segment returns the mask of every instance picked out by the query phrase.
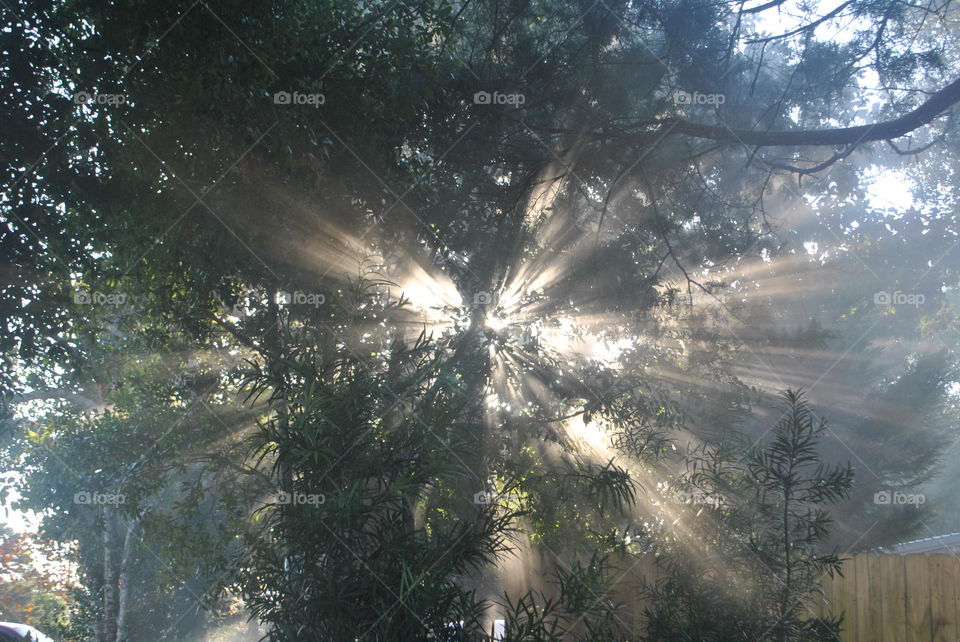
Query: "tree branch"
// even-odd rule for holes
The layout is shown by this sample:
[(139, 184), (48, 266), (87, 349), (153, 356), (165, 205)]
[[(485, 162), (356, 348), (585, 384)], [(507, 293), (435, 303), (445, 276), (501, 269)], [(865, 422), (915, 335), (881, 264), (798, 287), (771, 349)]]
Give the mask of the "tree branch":
[(657, 130), (628, 134), (627, 137), (642, 143), (655, 143), (668, 134), (681, 134), (697, 138), (762, 147), (777, 146), (848, 146), (868, 142), (895, 139), (928, 124), (960, 100), (960, 78), (933, 95), (915, 110), (892, 120), (867, 125), (832, 129), (806, 129), (771, 131), (737, 130), (721, 125), (708, 125), (680, 119), (659, 120)]
[(831, 166), (850, 155), (856, 147), (856, 145), (849, 145), (846, 149), (836, 153), (826, 160), (810, 167), (802, 168), (784, 163), (775, 162), (765, 163), (772, 168), (794, 172), (801, 176), (816, 173)]
[(854, 0), (848, 0), (820, 18), (790, 31), (776, 36), (771, 36), (747, 41), (747, 44), (751, 44), (764, 43), (793, 36), (813, 29), (836, 16), (849, 6), (854, 4)]
[(12, 395), (6, 398), (7, 403), (16, 404), (37, 400), (62, 400), (67, 401), (79, 408), (85, 410), (91, 409), (102, 405), (102, 402), (98, 402), (90, 398), (77, 393), (59, 389), (45, 389)]
[(770, 1), (758, 6), (753, 7), (741, 10), (739, 13), (746, 15), (751, 14), (758, 13), (784, 4), (787, 0), (770, 0)]

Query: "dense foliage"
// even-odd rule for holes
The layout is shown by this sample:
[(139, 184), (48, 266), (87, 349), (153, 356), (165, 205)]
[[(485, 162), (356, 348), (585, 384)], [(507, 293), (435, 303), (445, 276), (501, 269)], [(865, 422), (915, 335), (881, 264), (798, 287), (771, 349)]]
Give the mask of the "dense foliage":
[[(68, 636), (99, 641), (213, 639), (249, 615), (250, 640), (482, 639), (500, 618), (510, 640), (701, 639), (829, 639), (839, 622), (802, 617), (818, 578), (849, 551), (893, 543), (949, 524), (958, 500), (930, 485), (936, 477), (960, 478), (944, 461), (956, 440), (957, 246), (957, 15), (951, 2), (920, 6), (881, 0), (850, 0), (833, 9), (783, 2), (638, 1), (178, 2), (19, 0), (3, 12), (0, 110), (2, 175), (2, 469), (11, 472), (3, 497), (40, 514), (43, 538), (67, 544), (81, 581)], [(661, 586), (621, 588), (638, 558), (658, 554), (671, 579)], [(877, 204), (877, 185), (897, 179), (913, 189), (906, 205)], [(679, 519), (666, 506), (676, 492), (695, 492), (697, 507)], [(874, 497), (894, 492), (939, 500), (885, 506)], [(625, 605), (641, 593), (654, 601), (643, 624)], [(776, 391), (807, 389), (811, 405), (789, 392), (784, 415)], [(839, 501), (833, 528), (823, 506)]]

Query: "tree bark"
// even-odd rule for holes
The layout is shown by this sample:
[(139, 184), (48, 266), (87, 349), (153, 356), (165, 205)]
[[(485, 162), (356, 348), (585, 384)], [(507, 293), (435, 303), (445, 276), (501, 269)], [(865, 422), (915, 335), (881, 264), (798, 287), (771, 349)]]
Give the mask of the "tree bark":
[(125, 534), (117, 584), (118, 598), (117, 625), (117, 642), (126, 642), (130, 640), (129, 629), (130, 581), (130, 562), (132, 554), (133, 544), (136, 538), (139, 526), (138, 520), (134, 518), (130, 522)]
[(117, 568), (114, 558), (114, 551), (117, 545), (116, 530), (116, 514), (110, 506), (104, 506), (103, 518), (103, 610), (99, 634), (100, 642), (117, 642), (118, 593), (117, 588)]

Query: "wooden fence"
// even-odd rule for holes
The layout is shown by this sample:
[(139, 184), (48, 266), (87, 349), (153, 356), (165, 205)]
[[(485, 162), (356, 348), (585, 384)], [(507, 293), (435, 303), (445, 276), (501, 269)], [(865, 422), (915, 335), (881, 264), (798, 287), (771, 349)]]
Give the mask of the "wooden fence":
[(950, 555), (921, 553), (904, 555), (864, 553), (845, 560), (842, 577), (826, 578), (822, 582), (826, 595), (826, 601), (819, 605), (819, 614), (844, 612), (844, 631), (841, 642), (960, 642), (960, 559)]
[[(824, 577), (821, 583), (826, 598), (814, 605), (813, 611), (815, 615), (844, 614), (842, 642), (960, 642), (960, 559), (951, 555), (918, 553), (909, 555), (864, 553), (845, 559), (843, 566), (843, 576)], [(644, 628), (641, 613), (644, 605), (628, 587), (641, 578), (655, 582), (663, 573), (651, 559), (643, 559), (633, 568), (614, 591), (615, 597), (630, 605), (623, 619), (637, 630)]]

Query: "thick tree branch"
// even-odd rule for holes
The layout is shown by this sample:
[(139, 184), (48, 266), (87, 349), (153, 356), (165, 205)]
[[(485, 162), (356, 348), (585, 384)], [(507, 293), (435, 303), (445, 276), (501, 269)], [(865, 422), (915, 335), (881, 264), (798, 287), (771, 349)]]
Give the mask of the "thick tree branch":
[(780, 6), (786, 2), (786, 0), (771, 0), (761, 5), (741, 10), (739, 13), (745, 15), (759, 13), (768, 9)]
[(919, 148), (914, 149), (902, 150), (895, 145), (892, 141), (888, 140), (886, 142), (899, 156), (908, 156), (920, 154), (922, 153), (936, 144), (943, 141), (944, 137), (941, 134), (928, 143)]
[(738, 130), (723, 126), (701, 124), (681, 119), (669, 119), (658, 121), (658, 129), (628, 135), (628, 137), (643, 143), (655, 143), (668, 134), (681, 134), (697, 138), (762, 147), (775, 146), (849, 146), (867, 142), (891, 140), (902, 136), (928, 124), (960, 100), (960, 78), (933, 95), (915, 110), (895, 119), (868, 125), (830, 129), (807, 129), (772, 131)]
[(102, 403), (83, 395), (70, 391), (59, 389), (46, 389), (11, 395), (5, 400), (9, 403), (14, 404), (24, 403), (37, 400), (61, 400), (69, 402), (81, 409), (85, 410), (95, 408), (103, 404)]
[(820, 18), (814, 21), (782, 34), (775, 36), (771, 36), (747, 41), (748, 44), (764, 43), (785, 38), (805, 32), (813, 29), (836, 16), (848, 7), (854, 3), (854, 0), (848, 0)]
[(225, 330), (243, 345), (248, 348), (257, 352), (263, 356), (268, 357), (270, 356), (265, 349), (244, 333), (234, 324), (213, 314), (212, 318), (213, 322)]
[(842, 151), (836, 153), (828, 159), (810, 167), (804, 168), (777, 162), (765, 163), (772, 168), (794, 172), (801, 176), (816, 173), (831, 166), (850, 155), (856, 147), (856, 145), (851, 145)]

